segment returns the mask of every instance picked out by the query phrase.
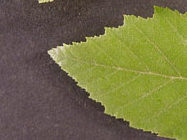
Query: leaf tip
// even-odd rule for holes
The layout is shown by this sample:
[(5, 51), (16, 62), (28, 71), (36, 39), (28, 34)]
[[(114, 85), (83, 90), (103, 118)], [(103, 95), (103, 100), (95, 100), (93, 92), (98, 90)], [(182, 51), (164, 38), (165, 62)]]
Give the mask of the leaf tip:
[(46, 52), (53, 58), (55, 55), (56, 48), (53, 48), (49, 50)]

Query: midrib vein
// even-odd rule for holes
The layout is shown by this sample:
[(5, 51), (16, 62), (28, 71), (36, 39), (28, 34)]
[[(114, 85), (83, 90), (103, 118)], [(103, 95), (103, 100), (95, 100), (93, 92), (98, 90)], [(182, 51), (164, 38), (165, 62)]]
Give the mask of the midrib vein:
[(183, 80), (187, 80), (187, 78), (185, 77), (174, 76), (166, 75), (158, 73), (152, 72), (141, 71), (137, 70), (129, 69), (122, 67), (108, 66), (101, 64), (95, 63), (95, 66), (105, 67), (106, 68), (110, 68), (121, 71), (131, 72), (144, 75), (150, 75), (163, 77), (169, 79), (174, 79)]
[(72, 60), (79, 63), (90, 65), (98, 67), (102, 67), (106, 69), (113, 69), (118, 71), (122, 71), (134, 73), (145, 75), (157, 76), (169, 79), (178, 80), (176, 79), (180, 80), (184, 80), (187, 81), (187, 77), (178, 76), (174, 76), (162, 74), (154, 72), (142, 71), (138, 70), (130, 69), (123, 67), (112, 66), (101, 64), (94, 62), (87, 62), (76, 58), (76, 59), (69, 57), (67, 58), (66, 56), (67, 59)]

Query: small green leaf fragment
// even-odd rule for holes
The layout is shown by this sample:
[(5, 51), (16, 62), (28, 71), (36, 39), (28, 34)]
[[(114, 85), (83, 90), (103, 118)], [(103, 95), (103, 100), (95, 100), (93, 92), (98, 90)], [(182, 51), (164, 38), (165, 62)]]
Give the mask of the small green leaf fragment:
[(55, 0), (38, 0), (40, 4), (41, 3), (53, 2)]

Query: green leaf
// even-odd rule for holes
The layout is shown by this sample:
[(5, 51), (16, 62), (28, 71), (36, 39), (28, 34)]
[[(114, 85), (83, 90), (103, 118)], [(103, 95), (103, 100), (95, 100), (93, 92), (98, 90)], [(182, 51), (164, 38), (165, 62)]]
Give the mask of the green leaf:
[(130, 122), (130, 126), (157, 133), (158, 135), (172, 138), (176, 138), (180, 140), (187, 140), (187, 13), (181, 14), (177, 11), (173, 11), (167, 8), (163, 8), (155, 7), (155, 12), (153, 18), (149, 18), (145, 19), (140, 17), (130, 16), (125, 16), (124, 21), (124, 25), (118, 28), (106, 28), (106, 33), (99, 37), (89, 37), (86, 42), (78, 43), (73, 43), (73, 45), (67, 45), (65, 44), (49, 51), (50, 56), (61, 66), (61, 68), (77, 81), (79, 86), (86, 89), (86, 91), (90, 93), (90, 97), (95, 100), (102, 103), (105, 107), (105, 113), (110, 114), (118, 118), (122, 118)]
[(53, 2), (55, 0), (38, 0), (40, 4), (41, 3)]

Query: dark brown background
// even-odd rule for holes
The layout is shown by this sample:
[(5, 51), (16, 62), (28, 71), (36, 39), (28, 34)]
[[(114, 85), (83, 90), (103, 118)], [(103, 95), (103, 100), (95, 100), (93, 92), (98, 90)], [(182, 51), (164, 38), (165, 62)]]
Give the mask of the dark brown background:
[(132, 14), (145, 17), (153, 15), (153, 5), (167, 6), (173, 9), (177, 9), (182, 13), (187, 11), (187, 0), (96, 0), (57, 0), (53, 3), (43, 4), (39, 5), (36, 0), (0, 0), (0, 140), (164, 140), (164, 138), (160, 138), (153, 134), (128, 127), (128, 123), (110, 116), (103, 113), (104, 107), (88, 98), (88, 94), (83, 90), (76, 86), (76, 83), (52, 61), (47, 53), (50, 48), (74, 41), (83, 41), (85, 36), (91, 36), (103, 34), (105, 26), (117, 27), (122, 24), (123, 19), (122, 14)]

